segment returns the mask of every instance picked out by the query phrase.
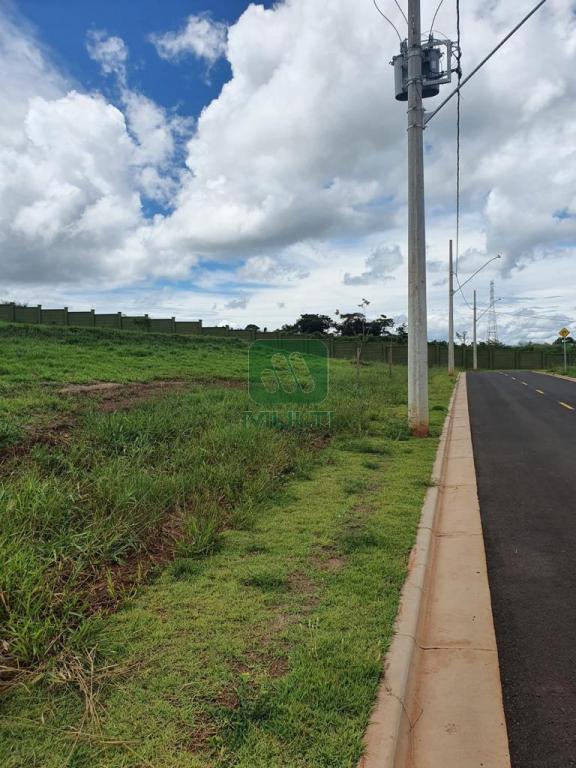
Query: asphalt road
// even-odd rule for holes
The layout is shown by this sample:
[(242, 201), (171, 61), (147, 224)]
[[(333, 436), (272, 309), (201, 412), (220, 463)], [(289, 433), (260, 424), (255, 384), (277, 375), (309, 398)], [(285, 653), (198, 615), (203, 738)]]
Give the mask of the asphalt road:
[(507, 722), (513, 768), (571, 768), (576, 766), (576, 383), (531, 372), (509, 371), (467, 374), (469, 405), (481, 512)]

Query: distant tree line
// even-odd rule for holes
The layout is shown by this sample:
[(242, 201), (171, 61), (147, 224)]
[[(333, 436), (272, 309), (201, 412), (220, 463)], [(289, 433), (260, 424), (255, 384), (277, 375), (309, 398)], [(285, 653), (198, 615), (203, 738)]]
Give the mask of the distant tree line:
[[(395, 321), (391, 318), (383, 314), (373, 319), (369, 319), (364, 312), (338, 313), (337, 321), (328, 315), (311, 313), (301, 315), (293, 324), (285, 324), (279, 329), (283, 332), (298, 335), (312, 335), (320, 337), (330, 335), (341, 337), (360, 337), (365, 340), (369, 337), (376, 337), (386, 339), (393, 343), (406, 344), (408, 340), (407, 327), (405, 323), (396, 326)], [(514, 346), (521, 351), (536, 351), (549, 349), (554, 346), (561, 346), (564, 341), (560, 336), (551, 343), (543, 342), (519, 342)], [(508, 346), (499, 341), (478, 341), (479, 348), (490, 347), (504, 347)], [(260, 331), (260, 327), (254, 324), (248, 324), (245, 330)], [(576, 340), (572, 336), (568, 336), (565, 340), (568, 345), (576, 344)], [(439, 340), (434, 342), (445, 347), (449, 343), (445, 340)], [(461, 339), (455, 343), (465, 343), (472, 344), (469, 335), (465, 342)]]
[[(395, 321), (383, 314), (373, 319), (369, 319), (364, 312), (352, 312), (348, 313), (339, 313), (337, 321), (326, 314), (302, 314), (294, 323), (282, 325), (280, 331), (296, 335), (310, 335), (319, 336), (332, 335), (342, 337), (378, 337), (402, 344), (407, 343), (408, 334), (405, 323), (395, 327)], [(245, 330), (260, 330), (255, 324), (249, 324)]]

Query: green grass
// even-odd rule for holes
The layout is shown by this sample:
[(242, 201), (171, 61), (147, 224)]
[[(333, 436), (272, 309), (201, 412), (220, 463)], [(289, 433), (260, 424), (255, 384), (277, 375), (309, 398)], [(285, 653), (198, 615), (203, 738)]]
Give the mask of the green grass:
[(0, 448), (18, 442), (32, 426), (45, 428), (67, 416), (79, 404), (60, 396), (58, 390), (66, 383), (119, 382), (147, 382), (163, 380), (247, 379), (247, 345), (238, 339), (220, 339), (196, 336), (191, 337), (97, 329), (67, 328), (0, 323), (0, 345), (2, 349), (0, 360)]
[[(433, 438), (413, 441), (406, 432), (406, 371), (373, 364), (363, 367), (361, 392), (355, 390), (353, 365), (332, 360), (330, 396), (322, 408), (332, 412), (332, 433), (306, 426), (273, 428), (244, 421), (244, 412), (252, 407), (244, 389), (190, 383), (186, 388), (138, 402), (124, 411), (103, 412), (99, 399), (64, 396), (41, 375), (26, 383), (29, 399), (16, 405), (10, 369), (0, 380), (10, 389), (1, 406), (19, 419), (19, 429), (41, 431), (48, 401), (54, 417), (71, 422), (57, 439), (12, 445), (1, 471), (0, 510), (1, 644), (4, 656), (23, 672), (3, 698), (0, 731), (0, 763), (8, 768), (25, 765), (118, 768), (163, 767), (325, 768), (355, 766), (389, 640), (401, 587), (452, 384), (442, 372), (431, 372)], [(174, 354), (148, 338), (158, 349), (158, 375), (192, 380), (239, 377), (246, 370), (246, 348), (236, 342), (209, 350), (201, 343)], [(82, 381), (101, 380), (82, 344), (62, 344), (63, 333), (22, 335), (19, 330), (7, 342), (26, 370), (43, 343), (65, 349), (52, 357), (54, 381)], [(126, 352), (144, 341), (113, 334), (102, 351), (96, 338), (89, 342), (122, 381), (149, 380), (154, 371), (154, 353), (143, 370)]]
[(87, 329), (0, 323), (0, 342), (2, 349), (0, 368), (0, 381), (13, 384), (39, 382), (147, 381), (174, 378), (234, 378), (245, 377), (247, 343), (237, 339), (224, 339), (196, 336), (184, 336), (98, 329)]
[(565, 372), (563, 366), (558, 366), (553, 368), (548, 369), (548, 372), (557, 374), (566, 375), (572, 377), (576, 377), (576, 367), (572, 367), (568, 366)]

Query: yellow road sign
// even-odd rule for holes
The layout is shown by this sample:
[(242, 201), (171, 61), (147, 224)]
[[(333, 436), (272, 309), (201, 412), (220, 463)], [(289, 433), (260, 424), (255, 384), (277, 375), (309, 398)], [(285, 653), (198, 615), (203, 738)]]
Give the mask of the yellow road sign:
[(569, 336), (570, 335), (570, 331), (566, 328), (562, 328), (559, 332), (559, 336), (563, 338), (565, 338)]

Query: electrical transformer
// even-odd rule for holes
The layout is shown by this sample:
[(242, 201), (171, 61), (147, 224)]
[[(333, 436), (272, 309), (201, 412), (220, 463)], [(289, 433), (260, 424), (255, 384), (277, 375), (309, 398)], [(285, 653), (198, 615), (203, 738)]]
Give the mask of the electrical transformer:
[[(422, 98), (437, 96), (440, 90), (440, 85), (451, 81), (452, 43), (448, 41), (430, 38), (422, 47)], [(395, 83), (395, 99), (401, 101), (408, 101), (408, 51), (407, 42), (403, 41), (401, 45), (401, 53), (393, 58), (391, 63), (394, 67)], [(445, 72), (441, 68), (442, 53), (439, 46), (445, 47), (447, 55), (447, 68)]]

